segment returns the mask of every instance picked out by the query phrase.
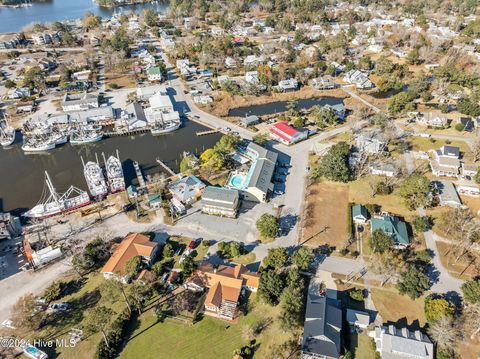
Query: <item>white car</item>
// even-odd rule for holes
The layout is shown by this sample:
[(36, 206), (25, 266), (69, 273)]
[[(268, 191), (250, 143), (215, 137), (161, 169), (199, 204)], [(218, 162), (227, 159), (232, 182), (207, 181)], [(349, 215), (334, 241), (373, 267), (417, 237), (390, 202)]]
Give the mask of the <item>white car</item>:
[(8, 328), (11, 329), (17, 329), (13, 326), (13, 322), (9, 319), (7, 319), (2, 322), (2, 327)]
[(232, 129), (228, 127), (224, 127), (223, 130), (226, 132), (230, 132), (231, 130)]
[(55, 311), (68, 311), (70, 308), (70, 304), (68, 303), (62, 302), (64, 303), (54, 303), (49, 305), (49, 309)]

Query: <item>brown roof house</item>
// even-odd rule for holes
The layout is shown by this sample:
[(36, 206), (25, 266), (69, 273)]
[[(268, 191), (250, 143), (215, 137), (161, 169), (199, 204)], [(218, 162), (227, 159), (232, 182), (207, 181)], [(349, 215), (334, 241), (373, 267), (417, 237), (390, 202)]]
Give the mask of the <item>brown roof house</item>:
[(234, 267), (223, 265), (216, 268), (210, 263), (206, 262), (199, 266), (192, 276), (186, 281), (185, 286), (188, 290), (201, 291), (208, 287), (208, 292), (205, 301), (205, 314), (211, 315), (224, 319), (233, 320), (236, 315), (238, 302), (241, 295), (245, 289), (256, 292), (259, 286), (259, 273), (252, 272), (242, 265), (238, 264)]
[(126, 271), (126, 263), (132, 258), (139, 255), (147, 265), (151, 265), (157, 254), (159, 247), (157, 243), (150, 241), (149, 237), (139, 233), (129, 233), (117, 247), (107, 262), (102, 269), (101, 272), (106, 279), (110, 279), (113, 278), (119, 280), (124, 283), (127, 283), (130, 279)]

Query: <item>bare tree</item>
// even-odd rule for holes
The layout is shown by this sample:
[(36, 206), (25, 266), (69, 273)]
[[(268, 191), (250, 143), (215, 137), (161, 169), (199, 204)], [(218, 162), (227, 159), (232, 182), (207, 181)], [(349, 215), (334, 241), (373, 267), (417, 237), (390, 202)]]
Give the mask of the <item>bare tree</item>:
[(440, 349), (446, 353), (453, 354), (456, 346), (458, 342), (461, 338), (461, 331), (452, 318), (444, 316), (441, 316), (439, 320), (432, 323), (428, 329), (429, 334), (431, 339), (435, 342)]
[(474, 159), (475, 162), (480, 161), (480, 138), (477, 137), (473, 143), (471, 147), (471, 149)]
[(464, 311), (463, 317), (465, 326), (465, 331), (469, 333), (472, 340), (480, 336), (480, 304), (471, 304), (467, 305)]
[(400, 255), (391, 251), (387, 251), (383, 253), (377, 253), (373, 255), (370, 262), (368, 266), (371, 271), (376, 274), (381, 278), (381, 287), (390, 282), (394, 283), (400, 278), (402, 267), (404, 262)]

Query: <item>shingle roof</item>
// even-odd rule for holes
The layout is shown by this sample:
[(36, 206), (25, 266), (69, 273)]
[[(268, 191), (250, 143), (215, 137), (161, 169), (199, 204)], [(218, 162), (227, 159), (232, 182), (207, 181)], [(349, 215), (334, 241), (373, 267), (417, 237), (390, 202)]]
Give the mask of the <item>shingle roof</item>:
[(389, 215), (384, 215), (383, 218), (372, 218), (371, 222), (372, 232), (376, 230), (381, 230), (387, 234), (391, 236), (395, 244), (401, 244), (408, 245), (410, 242), (407, 229), (406, 224), (397, 217)]

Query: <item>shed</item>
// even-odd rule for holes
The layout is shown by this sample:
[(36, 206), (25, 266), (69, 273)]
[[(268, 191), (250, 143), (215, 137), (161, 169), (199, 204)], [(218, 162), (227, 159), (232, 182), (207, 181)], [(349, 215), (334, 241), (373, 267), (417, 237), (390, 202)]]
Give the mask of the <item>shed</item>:
[(359, 224), (363, 224), (367, 222), (368, 220), (368, 212), (366, 208), (362, 205), (357, 204), (352, 207), (352, 218), (354, 223)]
[(242, 125), (246, 127), (258, 124), (260, 121), (259, 117), (255, 115), (251, 115), (241, 119), (241, 121)]

